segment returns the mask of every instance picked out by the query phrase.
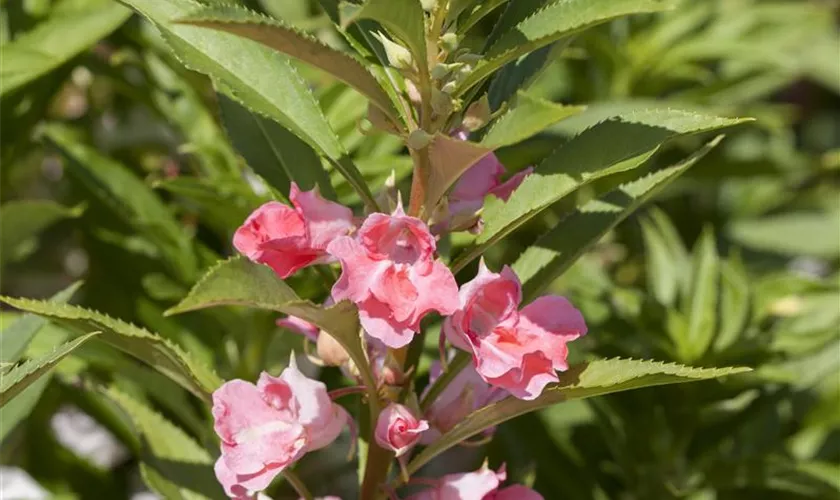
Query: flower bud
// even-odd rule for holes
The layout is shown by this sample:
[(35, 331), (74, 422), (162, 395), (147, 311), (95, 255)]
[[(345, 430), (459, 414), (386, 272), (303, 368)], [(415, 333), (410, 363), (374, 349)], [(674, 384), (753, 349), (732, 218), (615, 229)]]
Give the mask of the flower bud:
[(397, 458), (409, 451), (417, 442), (420, 438), (421, 434), (429, 428), (428, 423), (424, 420), (419, 419), (405, 406), (394, 403), (386, 408), (380, 413), (375, 430), (375, 440), (382, 448), (396, 452)]
[(433, 136), (425, 131), (421, 129), (414, 129), (409, 135), (406, 142), (409, 148), (416, 150), (423, 149), (431, 143)]
[(457, 34), (452, 32), (448, 32), (440, 37), (440, 41), (442, 48), (448, 52), (452, 52), (458, 49), (458, 39)]
[(321, 333), (316, 342), (317, 354), (326, 365), (333, 366), (341, 366), (349, 360), (349, 355), (339, 342), (330, 335), (326, 333)]
[(440, 116), (449, 116), (454, 109), (452, 97), (448, 94), (432, 87), (431, 106), (434, 113)]
[(404, 47), (392, 41), (380, 32), (378, 32), (373, 34), (380, 42), (385, 50), (388, 59), (391, 66), (398, 69), (411, 69), (413, 66), (413, 60), (410, 52)]

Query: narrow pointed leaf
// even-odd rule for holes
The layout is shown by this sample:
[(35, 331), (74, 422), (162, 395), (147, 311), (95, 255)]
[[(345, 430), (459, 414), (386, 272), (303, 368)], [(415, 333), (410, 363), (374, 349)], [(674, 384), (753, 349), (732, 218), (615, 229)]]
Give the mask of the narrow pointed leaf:
[(425, 15), (421, 6), (419, 0), (367, 0), (360, 8), (342, 9), (344, 15), (341, 20), (342, 25), (346, 26), (360, 19), (371, 19), (381, 24), (408, 46), (418, 64), (426, 64)]
[(125, 223), (152, 241), (160, 248), (173, 275), (188, 283), (194, 280), (197, 272), (197, 266), (191, 240), (170, 211), (152, 189), (123, 164), (101, 154), (93, 147), (78, 139), (71, 128), (58, 124), (50, 124), (44, 128), (44, 137), (68, 159), (68, 169), (71, 175), (95, 197)]
[(718, 296), (719, 259), (717, 253), (715, 238), (711, 229), (706, 227), (695, 247), (692, 262), (692, 271), (690, 291), (689, 295), (685, 297), (683, 311), (688, 321), (685, 344), (677, 347), (687, 360), (695, 360), (701, 358), (711, 344), (716, 331), (716, 316)]
[(307, 84), (295, 71), (284, 56), (260, 43), (228, 33), (175, 23), (190, 14), (198, 5), (191, 2), (181, 2), (177, 0), (125, 0), (125, 3), (156, 24), (177, 56), (187, 67), (208, 75), (224, 93), (253, 111), (276, 121), (312, 146), (320, 154), (328, 158), (358, 192), (361, 198), (371, 207), (377, 206), (363, 179), (331, 128)]
[(21, 392), (47, 373), (61, 360), (82, 344), (98, 334), (98, 332), (92, 332), (60, 345), (53, 351), (37, 358), (28, 360), (17, 366), (11, 368), (0, 376), (0, 408)]
[(580, 399), (645, 387), (705, 380), (749, 371), (749, 368), (738, 367), (716, 368), (697, 368), (653, 361), (625, 359), (608, 359), (594, 361), (573, 366), (559, 376), (559, 382), (548, 386), (539, 397), (531, 401), (521, 400), (511, 397), (478, 410), (465, 417), (461, 422), (417, 455), (407, 467), (409, 474), (413, 474), (432, 459), (453, 446), (492, 427), (523, 414), (574, 399)]
[(468, 168), (472, 166), (482, 158), (492, 152), (492, 148), (467, 141), (458, 140), (438, 133), (428, 147), (430, 166), (429, 179), (426, 194), (426, 206), (430, 211), (446, 192)]
[(192, 499), (196, 500), (208, 498), (222, 500), (226, 497), (215, 476), (213, 469), (213, 460), (208, 451), (200, 446), (188, 435), (152, 409), (114, 388), (109, 388), (103, 393), (125, 412), (143, 440), (138, 451), (143, 461), (143, 465), (151, 470), (144, 471), (150, 487), (168, 498)]
[(15, 200), (3, 204), (0, 208), (0, 247), (0, 265), (7, 261), (22, 257), (21, 252), (27, 246), (26, 244), (47, 228), (62, 220), (79, 217), (83, 212), (85, 207), (81, 205), (74, 207), (66, 207), (50, 200)]
[(321, 307), (302, 299), (267, 266), (254, 263), (240, 256), (220, 262), (207, 272), (203, 278), (197, 283), (183, 301), (167, 311), (167, 315), (176, 314), (215, 306), (234, 305), (277, 311), (301, 318), (314, 324), (333, 337), (342, 345), (366, 379), (365, 384), (372, 388), (376, 385), (369, 371), (367, 358), (361, 343), (357, 309), (350, 303), (345, 301), (327, 308)]
[(528, 95), (521, 91), (516, 94), (515, 101), (508, 110), (495, 120), (481, 140), (480, 145), (495, 149), (515, 144), (536, 135), (548, 127), (564, 119), (584, 111), (585, 106), (566, 106)]
[(261, 15), (236, 5), (206, 7), (191, 13), (186, 17), (177, 21), (180, 23), (223, 31), (258, 42), (285, 55), (295, 58), (323, 70), (357, 90), (388, 115), (394, 116), (394, 110), (391, 100), (371, 73), (356, 59), (350, 54), (338, 51), (326, 45), (321, 41), (278, 20)]
[(600, 240), (605, 234), (677, 178), (709, 152), (723, 138), (719, 137), (679, 164), (658, 171), (635, 181), (624, 184), (600, 198), (589, 202), (562, 221), (540, 238), (519, 257), (512, 267), (521, 280), (523, 289), (523, 301), (528, 302), (532, 300), (553, 281), (564, 273), (579, 257)]
[(88, 331), (101, 331), (100, 339), (148, 364), (200, 398), (209, 400), (210, 394), (223, 383), (211, 369), (195, 361), (184, 351), (172, 342), (144, 329), (98, 312), (75, 306), (28, 299), (0, 296), (0, 301), (23, 311), (40, 315), (77, 330)]
[(115, 2), (91, 2), (88, 8), (53, 15), (30, 31), (16, 37), (12, 42), (5, 44), (0, 49), (0, 60), (3, 60), (3, 67), (0, 71), (0, 96), (7, 94), (46, 74), (64, 64), (108, 35), (124, 23), (131, 15), (130, 10)]
[(749, 322), (750, 302), (750, 291), (749, 278), (740, 258), (731, 258), (721, 263), (720, 270), (721, 289), (720, 304), (720, 323), (717, 335), (714, 341), (715, 350), (723, 350), (734, 344)]
[[(26, 314), (4, 328), (0, 334), (0, 362), (9, 363), (14, 363), (19, 360), (34, 337), (49, 322), (44, 318), (31, 314)], [(79, 280), (51, 297), (49, 301), (55, 303), (67, 303), (83, 284)]]
[(488, 197), (482, 216), (485, 224), (474, 245), (458, 256), (452, 268), (460, 269), (490, 246), (513, 231), (562, 198), (595, 181), (611, 175), (632, 170), (644, 164), (662, 144), (674, 137), (719, 129), (735, 125), (743, 121), (674, 110), (653, 110), (627, 113), (597, 124), (581, 132), (545, 158), (513, 193), (507, 202), (495, 197)]
[(486, 57), (456, 89), (455, 95), (459, 96), (506, 64), (549, 44), (585, 29), (610, 20), (632, 14), (657, 12), (670, 8), (674, 3), (670, 0), (563, 0), (548, 4), (540, 10), (528, 16), (498, 38), (486, 52)]
[(329, 181), (329, 177), (316, 153), (309, 145), (276, 122), (260, 116), (223, 94), (219, 94), (219, 103), (223, 124), (234, 146), (254, 172), (267, 181), (274, 189), (285, 197), (289, 194), (291, 181), (295, 181), (302, 190), (310, 190), (317, 185), (324, 196), (335, 200), (335, 194)]

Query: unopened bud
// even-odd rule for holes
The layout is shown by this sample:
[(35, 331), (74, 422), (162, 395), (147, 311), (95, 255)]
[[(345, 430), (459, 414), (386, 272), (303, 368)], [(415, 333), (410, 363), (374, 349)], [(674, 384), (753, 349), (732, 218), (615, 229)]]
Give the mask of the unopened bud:
[(342, 347), (340, 343), (327, 333), (321, 332), (318, 337), (316, 345), (318, 355), (325, 364), (331, 366), (341, 366), (349, 360), (349, 356), (346, 350)]
[(458, 38), (456, 34), (449, 31), (440, 37), (440, 43), (443, 49), (450, 53), (458, 49)]
[(428, 12), (431, 12), (435, 7), (437, 3), (437, 0), (420, 0), (421, 5), (424, 10)]
[(453, 101), (450, 95), (435, 88), (432, 89), (431, 104), (434, 113), (440, 116), (449, 116), (453, 110)]
[(453, 64), (438, 63), (432, 68), (431, 73), (432, 78), (438, 80), (442, 80), (448, 76), (452, 71), (458, 70), (465, 66), (464, 63), (451, 63)]
[(448, 82), (448, 83), (444, 85), (441, 89), (441, 91), (447, 94), (452, 94), (455, 90), (457, 85), (456, 82)]
[(462, 125), (465, 128), (470, 131), (474, 131), (480, 129), (489, 122), (491, 116), (491, 112), (487, 96), (486, 94), (470, 105), (464, 114)]
[(388, 59), (391, 66), (398, 69), (410, 69), (413, 65), (413, 60), (410, 52), (404, 47), (392, 41), (386, 36), (380, 32), (377, 32), (373, 35), (380, 41), (384, 48)]
[(430, 144), (434, 136), (421, 129), (414, 129), (409, 135), (406, 142), (409, 148), (416, 150), (419, 150), (424, 148)]
[(483, 55), (469, 53), (460, 54), (456, 59), (457, 62), (461, 62), (470, 65), (474, 65), (482, 59)]

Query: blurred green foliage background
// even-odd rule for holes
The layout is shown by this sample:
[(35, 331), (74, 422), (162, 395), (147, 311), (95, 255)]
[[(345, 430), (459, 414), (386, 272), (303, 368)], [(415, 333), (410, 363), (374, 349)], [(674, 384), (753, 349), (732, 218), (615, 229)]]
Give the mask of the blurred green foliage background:
[[(644, 499), (837, 498), (840, 492), (840, 40), (836, 1), (685, 0), (673, 11), (618, 20), (582, 33), (567, 46), (541, 49), (520, 63), (545, 67), (528, 86), (530, 94), (566, 104), (586, 104), (585, 121), (657, 104), (757, 119), (727, 132), (726, 140), (654, 200), (624, 222), (550, 286), (582, 308), (591, 333), (572, 347), (572, 356), (641, 357), (704, 366), (745, 365), (756, 368), (751, 374), (721, 381), (637, 391), (564, 404), (505, 423), (488, 446), (492, 464), (507, 463), (510, 479), (532, 485), (548, 499)], [(49, 297), (79, 280), (85, 280), (73, 301), (161, 333), (228, 377), (252, 378), (262, 369), (276, 371), (301, 344), (300, 338), (275, 327), (273, 314), (251, 310), (212, 310), (171, 318), (161, 313), (180, 299), (208, 265), (231, 253), (231, 234), (253, 209), (271, 197), (259, 165), (320, 161), (308, 148), (294, 149), (286, 130), (216, 94), (206, 78), (180, 65), (154, 27), (112, 0), (8, 0), (0, 8), (2, 51), (0, 257), (3, 295)], [(24, 470), (55, 498), (126, 498), (144, 489), (137, 463), (144, 451), (129, 420), (95, 387), (108, 383), (154, 408), (204, 443), (211, 442), (206, 411), (173, 383), (103, 343), (85, 345), (0, 412), (1, 463)], [(411, 163), (397, 138), (364, 130), (366, 99), (309, 67), (299, 65), (333, 127), (374, 190), (394, 171), (405, 194)], [(60, 327), (4, 310), (0, 350), (3, 362), (48, 351), (68, 336)], [(76, 407), (107, 429), (124, 452), (104, 464), (62, 442), (55, 429)], [(316, 1), (304, 0), (250, 0), (247, 4), (291, 23), (334, 45), (342, 43)], [(510, 171), (524, 169), (579, 129), (574, 117), (497, 154)], [(301, 467), (316, 493), (355, 481), (356, 465), (322, 453), (307, 458)], [(494, 266), (512, 262), (547, 229), (559, 222), (559, 212), (550, 210), (484, 256)], [(433, 466), (429, 474), (476, 468), (485, 450), (458, 449)], [(291, 280), (301, 297), (321, 299), (330, 285), (309, 268)], [(272, 158), (238, 156), (243, 141), (264, 141), (268, 136), (288, 145)], [(672, 142), (654, 161), (672, 164), (703, 145), (692, 137)], [(463, 45), (482, 46), (498, 10), (470, 30)], [(354, 191), (333, 171), (331, 182), (341, 202), (360, 206)], [(328, 368), (321, 376), (338, 385), (339, 371)], [(428, 361), (435, 358), (436, 341), (429, 335)], [(287, 499), (289, 492), (280, 484), (272, 496)], [(699, 343), (688, 331), (709, 332)]]

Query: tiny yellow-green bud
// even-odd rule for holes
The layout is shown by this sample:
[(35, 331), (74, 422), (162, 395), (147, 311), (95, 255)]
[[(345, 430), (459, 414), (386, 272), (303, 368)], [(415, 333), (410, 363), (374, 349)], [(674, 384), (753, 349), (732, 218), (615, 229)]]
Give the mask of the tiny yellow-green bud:
[(419, 150), (424, 148), (430, 144), (434, 136), (421, 129), (414, 129), (409, 135), (406, 142), (409, 148), (416, 150)]

